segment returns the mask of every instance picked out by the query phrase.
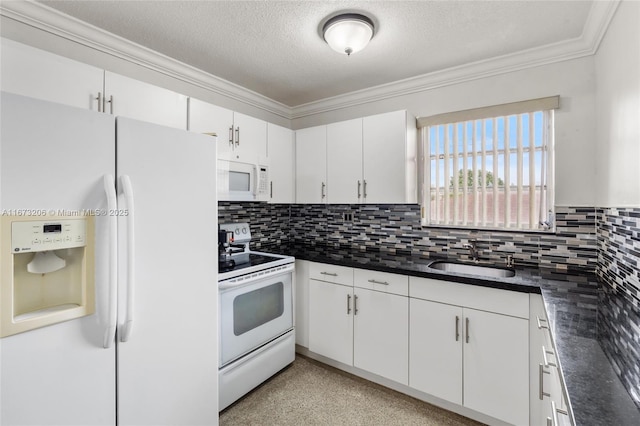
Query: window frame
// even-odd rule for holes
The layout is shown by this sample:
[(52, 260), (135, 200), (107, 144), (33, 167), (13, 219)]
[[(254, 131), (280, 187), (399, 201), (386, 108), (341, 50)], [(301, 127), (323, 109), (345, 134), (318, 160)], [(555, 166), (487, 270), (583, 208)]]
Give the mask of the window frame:
[[(464, 230), (482, 230), (527, 233), (554, 233), (556, 229), (554, 220), (555, 200), (554, 146), (555, 142), (555, 110), (559, 108), (559, 96), (548, 97), (453, 112), (418, 118), (417, 123), (419, 134), (419, 162), (418, 172), (420, 185), (421, 223), (422, 227), (446, 228)], [(431, 126), (454, 125), (461, 123), (463, 127), (472, 121), (482, 120), (481, 128), (485, 126), (485, 120), (492, 119), (495, 124), (496, 119), (503, 117), (506, 121), (509, 116), (539, 112), (543, 112), (543, 132), (546, 132), (546, 145), (542, 145), (543, 164), (545, 168), (541, 171), (544, 181), (541, 188), (544, 192), (545, 212), (539, 207), (537, 222), (546, 224), (540, 229), (529, 228), (528, 223), (524, 227), (506, 224), (499, 226), (492, 220), (483, 225), (479, 217), (466, 223), (453, 223), (453, 214), (449, 223), (437, 223), (431, 221), (431, 152), (428, 145), (428, 133)], [(456, 153), (452, 160), (462, 154), (465, 158), (475, 157), (477, 161), (484, 157), (477, 156), (478, 150), (485, 150), (482, 146), (474, 148), (475, 153), (469, 155), (466, 150), (467, 141), (465, 138), (465, 153)], [(474, 166), (474, 173), (494, 172), (485, 166)], [(459, 190), (457, 180), (453, 179), (455, 191)], [(476, 192), (481, 189), (476, 184), (474, 178), (474, 187)], [(531, 153), (531, 147), (527, 147), (523, 153)], [(462, 161), (468, 170), (466, 158)], [(456, 174), (454, 169), (454, 175), (448, 174), (445, 180)], [(518, 187), (522, 190), (524, 184), (520, 183)], [(533, 153), (539, 151), (533, 146)], [(467, 212), (463, 210), (463, 215), (467, 217)], [(492, 148), (490, 155), (495, 154)], [(529, 184), (525, 188), (530, 191)], [(510, 154), (517, 153), (510, 150)], [(530, 165), (535, 160), (530, 160)]]

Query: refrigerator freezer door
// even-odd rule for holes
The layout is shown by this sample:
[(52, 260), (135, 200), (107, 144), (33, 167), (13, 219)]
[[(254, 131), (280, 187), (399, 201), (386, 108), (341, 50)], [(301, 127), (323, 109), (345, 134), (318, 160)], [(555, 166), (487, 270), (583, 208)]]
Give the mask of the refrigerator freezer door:
[[(104, 335), (108, 322), (108, 295), (107, 216), (96, 217), (96, 314), (60, 323), (0, 339), (0, 424), (77, 425), (113, 425), (115, 421), (115, 348), (104, 349)], [(0, 150), (0, 210), (9, 214), (11, 210), (30, 211), (55, 210), (76, 211), (107, 208), (102, 179), (104, 174), (115, 173), (115, 119), (108, 115), (19, 96), (3, 92), (0, 96), (1, 123)]]
[[(127, 202), (119, 187), (119, 208), (122, 214), (119, 219), (119, 313), (127, 311), (127, 268), (129, 259), (135, 258), (135, 299), (132, 306), (134, 317), (133, 331), (127, 341), (118, 343), (118, 422), (120, 426), (135, 425), (197, 425), (217, 423), (217, 347), (218, 343), (217, 308), (217, 213), (215, 175), (215, 138), (119, 117), (117, 123), (118, 182), (125, 175), (129, 177), (135, 205), (135, 252), (131, 257), (127, 251)], [(119, 318), (119, 334), (130, 318), (122, 314)]]

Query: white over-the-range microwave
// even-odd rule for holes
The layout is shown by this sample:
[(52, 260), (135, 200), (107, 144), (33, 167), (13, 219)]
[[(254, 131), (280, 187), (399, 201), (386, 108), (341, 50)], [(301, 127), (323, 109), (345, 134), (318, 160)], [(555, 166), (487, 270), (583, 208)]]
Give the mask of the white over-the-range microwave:
[(218, 160), (217, 175), (217, 193), (219, 201), (268, 201), (269, 195), (268, 170), (268, 166), (225, 160)]

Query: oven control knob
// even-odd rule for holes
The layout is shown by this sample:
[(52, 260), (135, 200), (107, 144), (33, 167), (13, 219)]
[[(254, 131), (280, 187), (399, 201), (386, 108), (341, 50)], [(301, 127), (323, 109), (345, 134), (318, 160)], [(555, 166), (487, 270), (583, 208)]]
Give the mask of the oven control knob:
[(242, 233), (245, 234), (247, 233), (247, 228), (245, 227), (246, 228), (242, 228)]
[(240, 232), (240, 228), (236, 228), (235, 230), (235, 234), (238, 234), (239, 236)]

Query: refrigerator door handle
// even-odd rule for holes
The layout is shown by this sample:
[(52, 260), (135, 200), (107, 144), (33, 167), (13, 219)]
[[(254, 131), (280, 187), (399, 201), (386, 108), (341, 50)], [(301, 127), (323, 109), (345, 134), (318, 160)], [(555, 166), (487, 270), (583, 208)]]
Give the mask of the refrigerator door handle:
[(105, 174), (103, 178), (104, 190), (106, 195), (108, 214), (107, 218), (108, 222), (108, 239), (109, 267), (108, 296), (108, 321), (103, 338), (103, 346), (105, 349), (111, 347), (114, 341), (117, 324), (117, 216), (113, 213), (117, 208), (117, 197), (115, 189), (115, 181), (113, 175), (109, 174)]
[(121, 182), (126, 203), (127, 215), (127, 270), (126, 311), (125, 321), (121, 329), (119, 334), (121, 342), (127, 342), (131, 335), (133, 329), (134, 313), (135, 268), (135, 241), (134, 218), (134, 196), (131, 181), (128, 175), (121, 176)]

